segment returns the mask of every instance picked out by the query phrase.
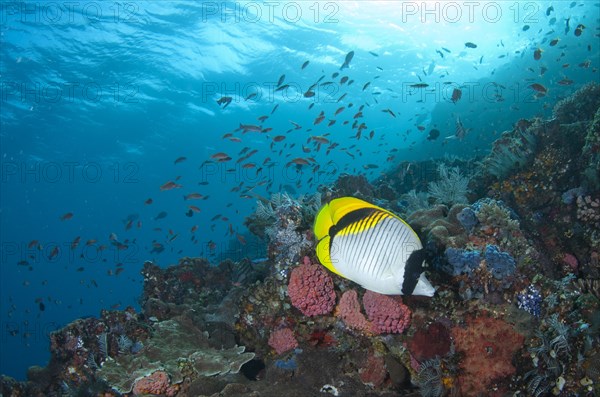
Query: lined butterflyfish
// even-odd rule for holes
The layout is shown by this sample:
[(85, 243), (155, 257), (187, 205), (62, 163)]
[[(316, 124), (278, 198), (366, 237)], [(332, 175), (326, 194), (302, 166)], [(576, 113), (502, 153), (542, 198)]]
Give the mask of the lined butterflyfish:
[(340, 276), (360, 284), (364, 288), (378, 293), (390, 295), (415, 295), (434, 296), (435, 289), (426, 278), (423, 269), (426, 253), (418, 236), (408, 224), (393, 213), (377, 206), (353, 197), (345, 197), (332, 200), (321, 208), (315, 218), (314, 233), (318, 243), (315, 251), (320, 261), (326, 268)]

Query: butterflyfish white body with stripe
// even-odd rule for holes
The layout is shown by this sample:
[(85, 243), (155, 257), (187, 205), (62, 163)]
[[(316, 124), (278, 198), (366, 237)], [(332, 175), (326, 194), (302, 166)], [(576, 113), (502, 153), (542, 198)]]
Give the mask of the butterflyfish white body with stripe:
[(362, 200), (351, 197), (344, 197), (333, 200), (321, 208), (315, 218), (314, 233), (318, 243), (315, 251), (321, 263), (332, 272), (359, 284), (366, 289), (386, 295), (415, 295), (434, 296), (435, 290), (422, 271), (426, 255), (419, 237), (407, 223), (391, 212)]

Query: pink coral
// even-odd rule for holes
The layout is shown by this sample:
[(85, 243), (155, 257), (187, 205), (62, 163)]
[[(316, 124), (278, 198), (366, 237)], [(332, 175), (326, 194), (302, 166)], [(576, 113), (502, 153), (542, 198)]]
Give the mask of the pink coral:
[(372, 291), (366, 291), (363, 297), (363, 305), (368, 318), (373, 323), (375, 330), (379, 333), (402, 333), (410, 325), (411, 315), (411, 311), (407, 306), (403, 304), (400, 296), (389, 296), (376, 293)]
[(577, 272), (578, 268), (578, 262), (577, 258), (573, 255), (568, 253), (565, 253), (563, 257), (563, 262), (567, 265), (568, 265), (571, 271), (576, 272)]
[(132, 391), (134, 395), (140, 395), (151, 394), (173, 396), (177, 390), (170, 385), (169, 375), (164, 371), (159, 371), (154, 372), (151, 374), (136, 381)]
[(370, 353), (365, 364), (359, 371), (359, 375), (362, 382), (373, 387), (377, 388), (381, 387), (384, 383), (386, 379), (388, 373), (385, 366), (384, 358)]
[(371, 324), (361, 312), (360, 305), (357, 292), (354, 290), (347, 290), (342, 296), (336, 309), (336, 316), (340, 317), (348, 327), (364, 332), (370, 333), (374, 333), (373, 325)]
[(446, 355), (450, 351), (451, 343), (451, 338), (450, 331), (441, 322), (434, 322), (425, 328), (418, 328), (411, 339), (408, 343), (408, 347), (412, 356), (419, 362), (422, 362), (437, 356), (442, 357)]
[(305, 258), (304, 263), (292, 270), (288, 287), (288, 292), (292, 305), (297, 308), (306, 316), (313, 316), (327, 314), (331, 312), (335, 306), (336, 296), (334, 288), (333, 280), (322, 266), (317, 264), (312, 264)]
[(282, 328), (271, 333), (269, 338), (268, 343), (277, 353), (277, 354), (281, 354), (298, 347), (298, 343), (292, 330), (288, 328)]
[(465, 353), (463, 360), (462, 358), (460, 381), (462, 394), (470, 396), (489, 394), (489, 387), (497, 381), (512, 376), (517, 371), (512, 364), (512, 357), (524, 342), (524, 337), (515, 331), (513, 326), (501, 320), (485, 316), (474, 318), (467, 318), (467, 328), (454, 327), (451, 331), (457, 350)]

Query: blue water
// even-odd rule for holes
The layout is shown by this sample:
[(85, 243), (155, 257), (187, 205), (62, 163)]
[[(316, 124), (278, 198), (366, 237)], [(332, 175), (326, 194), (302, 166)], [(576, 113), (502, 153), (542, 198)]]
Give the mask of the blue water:
[[(63, 3), (25, 2), (0, 4), (1, 142), (1, 337), (0, 372), (22, 380), (29, 365), (45, 365), (49, 357), (49, 332), (83, 316), (98, 316), (101, 309), (136, 307), (142, 286), (140, 270), (147, 259), (166, 267), (184, 256), (206, 256), (216, 263), (220, 258), (263, 257), (266, 253), (249, 237), (242, 220), (253, 211), (256, 199), (283, 190), (295, 195), (314, 192), (319, 184), (332, 184), (341, 173), (363, 174), (372, 180), (400, 161), (415, 161), (452, 155), (468, 158), (486, 153), (493, 141), (521, 117), (551, 116), (552, 105), (589, 81), (598, 81), (598, 3), (588, 2), (483, 2), (473, 10), (464, 3), (427, 3), (429, 13), (422, 9), (424, 2), (234, 2), (89, 2)], [(360, 141), (351, 127), (361, 104), (365, 128)], [(453, 140), (457, 116), (470, 131), (464, 141)], [(235, 131), (241, 122), (273, 129), (263, 133)], [(327, 143), (319, 149), (311, 136), (324, 136), (337, 146), (327, 153)], [(548, 89), (546, 96), (537, 98), (529, 85), (539, 83)], [(347, 52), (356, 52), (348, 69), (339, 70)], [(233, 159), (219, 164), (210, 157), (222, 151)], [(282, 92), (274, 92), (280, 75), (291, 88)], [(462, 99), (451, 103), (452, 88), (462, 87)], [(432, 142), (425, 139), (432, 128), (440, 129), (441, 136)], [(171, 180), (183, 187), (162, 192), (159, 188)], [(258, 152), (237, 164), (244, 147)], [(323, 76), (316, 88), (314, 98), (301, 95)], [(309, 158), (310, 165), (288, 165), (293, 158)], [(199, 192), (208, 199), (184, 200), (183, 195)], [(233, 99), (224, 109), (215, 102), (224, 95)], [(355, 83), (338, 85), (341, 76), (348, 76)], [(580, 37), (573, 35), (578, 24), (586, 25)], [(537, 47), (544, 49), (538, 61), (532, 56)], [(322, 110), (326, 119), (313, 125)], [(278, 134), (287, 137), (281, 142), (272, 142)], [(241, 142), (222, 138), (227, 132)], [(201, 211), (190, 213), (189, 205), (196, 205)], [(426, 88), (409, 87), (418, 83), (428, 83)], [(347, 107), (336, 117), (333, 113), (341, 106)], [(259, 116), (269, 116), (261, 125)]]

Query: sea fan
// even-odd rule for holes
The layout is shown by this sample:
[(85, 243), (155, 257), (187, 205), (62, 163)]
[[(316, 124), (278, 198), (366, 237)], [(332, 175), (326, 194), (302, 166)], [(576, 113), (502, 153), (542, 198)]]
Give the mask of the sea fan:
[(440, 359), (436, 357), (436, 358), (424, 361), (420, 366), (416, 381), (420, 389), (421, 397), (439, 397), (443, 395), (444, 389), (442, 379), (443, 373)]
[(533, 130), (522, 130), (518, 129), (509, 133), (504, 133), (501, 138), (494, 142), (493, 149), (483, 162), (484, 169), (490, 174), (500, 179), (507, 176), (514, 171), (522, 168), (529, 163), (531, 158), (535, 151), (537, 140)]
[(554, 313), (548, 320), (548, 324), (552, 329), (556, 335), (550, 342), (552, 349), (559, 355), (563, 353), (570, 354), (569, 340), (570, 329), (568, 326), (558, 319), (558, 314)]
[(132, 340), (125, 335), (120, 335), (118, 339), (118, 347), (119, 353), (124, 354), (130, 352), (130, 350), (133, 344)]
[(410, 214), (416, 211), (431, 207), (428, 201), (428, 195), (423, 192), (417, 192), (414, 188), (402, 196), (402, 198), (405, 202), (406, 212)]
[(95, 370), (99, 368), (99, 367), (94, 358), (93, 354), (89, 354), (86, 363), (89, 369)]
[(108, 358), (108, 347), (107, 334), (108, 333), (104, 332), (96, 336), (98, 340), (99, 351), (104, 359)]
[(435, 182), (430, 182), (428, 185), (428, 192), (437, 202), (449, 205), (460, 203), (468, 203), (466, 196), (468, 192), (468, 187), (469, 179), (461, 175), (460, 171), (457, 167), (447, 168), (443, 162), (438, 167), (438, 172), (440, 180)]
[(545, 374), (541, 374), (535, 369), (526, 373), (524, 378), (529, 380), (527, 387), (529, 394), (535, 397), (538, 397), (546, 394), (550, 389), (550, 383), (547, 376)]
[(258, 218), (261, 219), (266, 220), (270, 219), (275, 218), (275, 212), (271, 204), (271, 202), (267, 202), (266, 204), (262, 201), (257, 201), (257, 205), (255, 213)]

